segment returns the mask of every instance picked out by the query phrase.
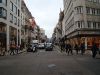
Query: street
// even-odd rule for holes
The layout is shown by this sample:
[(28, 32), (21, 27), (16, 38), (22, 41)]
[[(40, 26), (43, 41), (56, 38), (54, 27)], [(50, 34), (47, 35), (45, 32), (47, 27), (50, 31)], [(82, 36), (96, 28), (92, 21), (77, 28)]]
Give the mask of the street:
[(94, 59), (90, 56), (92, 55), (83, 55), (83, 56), (79, 54), (80, 55), (69, 55), (69, 57), (66, 53), (62, 53), (56, 48), (54, 48), (54, 51), (48, 51), (42, 50), (38, 50), (38, 52), (34, 53), (27, 53), (27, 52), (20, 54), (12, 56), (9, 55), (9, 56), (0, 57), (0, 75), (100, 75), (100, 61), (99, 57), (98, 59)]

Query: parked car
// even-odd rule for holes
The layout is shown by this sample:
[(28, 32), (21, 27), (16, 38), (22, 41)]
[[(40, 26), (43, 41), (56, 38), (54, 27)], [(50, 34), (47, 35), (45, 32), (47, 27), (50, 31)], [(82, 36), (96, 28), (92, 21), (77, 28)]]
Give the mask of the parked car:
[(36, 45), (32, 44), (29, 44), (27, 50), (27, 52), (36, 52), (37, 50), (37, 49)]
[(38, 46), (39, 49), (44, 49), (45, 48), (45, 44), (43, 43), (39, 43)]
[(45, 48), (46, 51), (52, 51), (53, 49), (53, 44), (51, 43), (46, 43)]

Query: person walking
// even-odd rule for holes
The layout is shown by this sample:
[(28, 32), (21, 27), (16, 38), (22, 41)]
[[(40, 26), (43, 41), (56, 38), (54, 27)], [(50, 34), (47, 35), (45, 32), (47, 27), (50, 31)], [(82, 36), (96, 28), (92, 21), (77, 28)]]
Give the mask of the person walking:
[(69, 53), (73, 55), (72, 48), (71, 44), (68, 44), (68, 56), (69, 54)]
[(92, 52), (92, 57), (95, 58), (98, 50), (98, 48), (96, 44), (97, 43), (93, 43), (91, 48)]
[(10, 47), (10, 52), (11, 50), (10, 55), (14, 55), (15, 54), (14, 51), (16, 48), (15, 44), (11, 44)]
[(85, 42), (81, 43), (80, 47), (81, 53), (82, 56), (85, 52), (85, 43), (83, 43)]
[(74, 48), (76, 51), (77, 56), (78, 55), (79, 49), (79, 48), (78, 44), (75, 44)]
[(63, 42), (61, 40), (60, 44), (61, 52), (63, 52)]
[(20, 45), (16, 45), (16, 50), (15, 48), (16, 51), (16, 53), (17, 55), (20, 49)]
[(65, 44), (65, 50), (67, 54), (68, 51), (68, 43)]

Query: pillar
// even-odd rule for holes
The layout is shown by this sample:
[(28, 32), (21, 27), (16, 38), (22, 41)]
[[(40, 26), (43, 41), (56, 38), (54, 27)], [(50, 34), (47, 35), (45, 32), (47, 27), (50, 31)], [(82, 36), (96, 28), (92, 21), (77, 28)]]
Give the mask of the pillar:
[(7, 50), (9, 50), (10, 44), (10, 38), (9, 33), (10, 35), (9, 29), (9, 25), (5, 26), (7, 27), (6, 30), (6, 44)]

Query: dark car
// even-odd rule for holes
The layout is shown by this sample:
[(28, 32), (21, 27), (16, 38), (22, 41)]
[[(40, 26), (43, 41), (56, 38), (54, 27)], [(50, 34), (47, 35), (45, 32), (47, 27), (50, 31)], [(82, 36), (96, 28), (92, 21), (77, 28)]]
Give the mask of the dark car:
[(53, 50), (53, 46), (52, 43), (46, 43), (45, 46), (45, 50), (48, 51), (52, 51)]
[(32, 44), (29, 44), (27, 50), (27, 52), (36, 52), (37, 50), (37, 49), (36, 45)]

